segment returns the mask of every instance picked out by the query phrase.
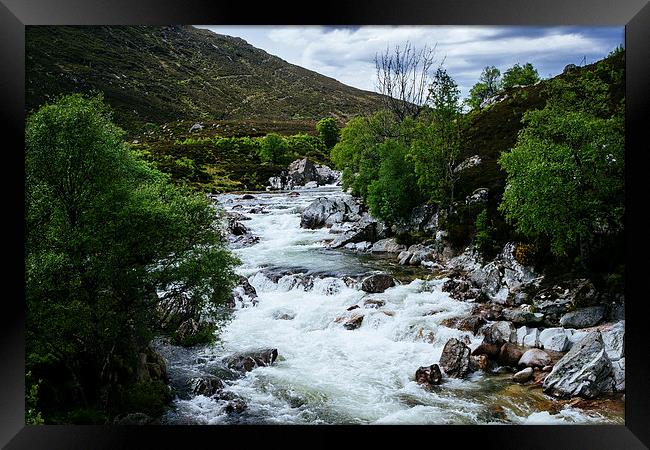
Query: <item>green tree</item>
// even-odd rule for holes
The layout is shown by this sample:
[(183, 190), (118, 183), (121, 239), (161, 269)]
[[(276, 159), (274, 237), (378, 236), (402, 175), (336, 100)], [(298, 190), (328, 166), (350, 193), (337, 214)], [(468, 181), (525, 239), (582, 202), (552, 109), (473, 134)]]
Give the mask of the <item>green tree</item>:
[(415, 174), (413, 163), (408, 156), (408, 148), (393, 139), (389, 139), (378, 146), (380, 163), (376, 179), (371, 182), (368, 188), (368, 204), (373, 215), (378, 218), (392, 224), (404, 222), (410, 214), (413, 208), (421, 204), (424, 200), (420, 190), (417, 185), (417, 178)]
[(502, 80), (502, 89), (509, 89), (517, 85), (524, 86), (531, 85), (540, 80), (540, 78), (537, 71), (531, 63), (527, 63), (522, 66), (517, 64), (505, 71)]
[[(138, 355), (148, 344), (159, 326), (158, 307), (162, 304), (175, 304), (200, 312), (225, 302), (236, 277), (233, 269), (237, 261), (226, 249), (218, 229), (219, 223), (205, 197), (169, 183), (169, 178), (138, 158), (123, 140), (124, 132), (112, 123), (110, 113), (100, 97), (86, 98), (80, 95), (71, 95), (44, 106), (28, 117), (26, 129), (25, 190), (26, 214), (26, 301), (27, 305), (26, 366), (42, 383), (39, 390), (41, 406), (54, 410), (79, 407), (96, 407), (105, 412), (112, 410), (116, 389), (134, 383)], [(44, 408), (45, 417), (52, 417)]]
[(259, 151), (259, 155), (263, 162), (276, 164), (280, 164), (286, 162), (287, 156), (287, 149), (288, 151), (287, 143), (284, 137), (276, 133), (268, 133), (262, 140)]
[(469, 96), (465, 103), (472, 109), (479, 109), (485, 100), (496, 95), (501, 90), (500, 73), (499, 69), (493, 66), (486, 66), (483, 70), (478, 81), (470, 90)]
[(544, 237), (549, 239), (554, 254), (565, 255), (572, 249), (579, 248), (583, 263), (588, 255), (590, 237), (598, 230), (617, 230), (621, 227), (624, 208), (624, 130), (622, 114), (607, 118), (600, 118), (584, 111), (570, 111), (550, 104), (545, 109), (527, 113), (524, 118), (525, 127), (521, 132), (514, 149), (500, 156), (499, 163), (507, 174), (507, 185), (500, 208), (505, 214), (507, 220), (516, 224), (517, 230), (527, 236), (535, 238)]
[(338, 141), (339, 139), (340, 130), (336, 122), (333, 118), (323, 118), (317, 123), (316, 128), (318, 132), (320, 137), (327, 148), (331, 150)]
[(427, 197), (427, 200), (445, 206), (450, 206), (454, 200), (454, 190), (457, 177), (454, 169), (460, 154), (460, 138), (461, 122), (463, 118), (458, 86), (453, 79), (444, 69), (440, 68), (435, 75), (429, 93), (429, 102), (430, 110), (427, 116), (423, 116), (417, 125), (416, 137), (411, 144), (411, 158), (414, 162), (415, 172), (418, 178), (418, 184)]

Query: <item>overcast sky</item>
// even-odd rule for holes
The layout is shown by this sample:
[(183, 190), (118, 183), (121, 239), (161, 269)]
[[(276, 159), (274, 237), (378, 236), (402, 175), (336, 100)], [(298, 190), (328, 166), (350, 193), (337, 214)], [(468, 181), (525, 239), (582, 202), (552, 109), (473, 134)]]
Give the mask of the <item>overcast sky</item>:
[(437, 45), (438, 60), (444, 59), (446, 69), (459, 85), (464, 98), (486, 65), (494, 65), (503, 72), (514, 64), (530, 62), (537, 68), (540, 76), (546, 78), (561, 73), (565, 65), (572, 63), (580, 65), (586, 60), (587, 65), (604, 57), (618, 45), (624, 43), (624, 27), (546, 27), (502, 26), (496, 27), (474, 26), (386, 26), (336, 27), (312, 26), (201, 26), (217, 33), (239, 37), (251, 44), (289, 62), (331, 77), (350, 86), (375, 91), (375, 71), (374, 58), (377, 52), (384, 52), (388, 46), (403, 45), (409, 40), (416, 47)]

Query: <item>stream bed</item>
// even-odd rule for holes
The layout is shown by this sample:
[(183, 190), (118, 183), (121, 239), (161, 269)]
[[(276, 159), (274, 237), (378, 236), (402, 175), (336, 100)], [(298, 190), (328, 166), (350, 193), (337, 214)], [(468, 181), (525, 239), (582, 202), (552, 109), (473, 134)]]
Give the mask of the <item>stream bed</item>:
[[(452, 299), (440, 289), (445, 279), (424, 268), (400, 266), (394, 259), (340, 249), (327, 249), (323, 243), (334, 238), (326, 228), (313, 230), (300, 228), (300, 211), (318, 197), (344, 195), (338, 186), (299, 190), (298, 196), (281, 193), (255, 193), (253, 199), (241, 200), (241, 195), (225, 194), (219, 197), (219, 203), (228, 210), (237, 211), (252, 218), (243, 222), (260, 240), (253, 246), (232, 250), (243, 261), (237, 272), (247, 278), (258, 294), (258, 305), (236, 308), (221, 329), (216, 344), (186, 349), (158, 342), (158, 349), (167, 361), (171, 383), (179, 393), (162, 422), (169, 424), (495, 424), (625, 423), (622, 402), (603, 402), (598, 409), (579, 409), (544, 395), (538, 386), (514, 384), (508, 375), (492, 375), (476, 372), (465, 379), (446, 379), (442, 385), (427, 389), (413, 381), (416, 368), (437, 363), (445, 343), (452, 337), (464, 340), (473, 350), (483, 337), (441, 325), (445, 319), (469, 314), (474, 304)], [(236, 414), (223, 409), (228, 400), (191, 394), (184, 386), (188, 377), (213, 374), (224, 380), (226, 394), (245, 401), (246, 409)], [(222, 359), (233, 354), (259, 348), (277, 348), (278, 358), (271, 366), (257, 368), (239, 377), (225, 369)], [(380, 272), (392, 275), (402, 283), (379, 294), (368, 294), (344, 282), (345, 277), (358, 277)], [(365, 318), (358, 329), (348, 330), (338, 320), (352, 305), (358, 305)], [(313, 285), (306, 288), (290, 275), (272, 281), (268, 274), (298, 273), (313, 276)], [(369, 299), (377, 302), (363, 305)]]

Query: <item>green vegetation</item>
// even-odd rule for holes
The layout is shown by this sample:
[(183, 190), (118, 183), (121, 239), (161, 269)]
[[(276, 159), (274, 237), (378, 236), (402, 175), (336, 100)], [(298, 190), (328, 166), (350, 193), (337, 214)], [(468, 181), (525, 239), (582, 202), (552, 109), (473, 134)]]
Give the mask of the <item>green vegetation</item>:
[(522, 66), (517, 64), (505, 71), (501, 83), (502, 90), (507, 90), (511, 89), (515, 86), (525, 86), (533, 84), (540, 80), (538, 73), (531, 63), (527, 63)]
[[(162, 300), (167, 305), (189, 303), (194, 310), (199, 311), (225, 302), (236, 279), (233, 269), (237, 261), (225, 247), (213, 222), (214, 212), (202, 195), (191, 193), (187, 188), (172, 185), (167, 176), (139, 158), (123, 140), (124, 132), (112, 123), (110, 113), (100, 97), (87, 98), (72, 94), (44, 106), (28, 117), (26, 131), (26, 298), (27, 306), (26, 369), (40, 384), (32, 383), (28, 395), (28, 419), (38, 421), (40, 416), (48, 423), (87, 421), (95, 423), (110, 419), (121, 412), (142, 411), (141, 406), (121, 401), (122, 391), (145, 390), (146, 403), (165, 402), (163, 394), (167, 387), (159, 380), (141, 380), (138, 373), (139, 357), (160, 327), (158, 307)], [(167, 292), (159, 300), (157, 289)]]
[(321, 139), (328, 150), (331, 150), (338, 141), (339, 139), (340, 131), (339, 127), (334, 119), (330, 117), (319, 120), (316, 126), (317, 130)]
[(275, 133), (268, 134), (262, 141), (258, 153), (263, 163), (271, 163), (278, 164), (286, 162), (287, 150), (287, 145), (285, 139), (281, 136)]

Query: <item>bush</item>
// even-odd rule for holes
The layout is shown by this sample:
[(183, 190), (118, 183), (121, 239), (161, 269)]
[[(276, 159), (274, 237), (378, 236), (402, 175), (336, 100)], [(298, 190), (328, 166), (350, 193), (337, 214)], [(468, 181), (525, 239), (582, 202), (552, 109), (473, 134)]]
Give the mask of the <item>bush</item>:
[(339, 136), (340, 130), (336, 122), (333, 118), (323, 118), (317, 123), (316, 128), (323, 143), (328, 150), (333, 148), (339, 140)]
[(259, 151), (259, 156), (263, 162), (277, 164), (286, 162), (287, 158), (287, 153), (288, 147), (284, 137), (275, 133), (270, 133), (262, 139)]

